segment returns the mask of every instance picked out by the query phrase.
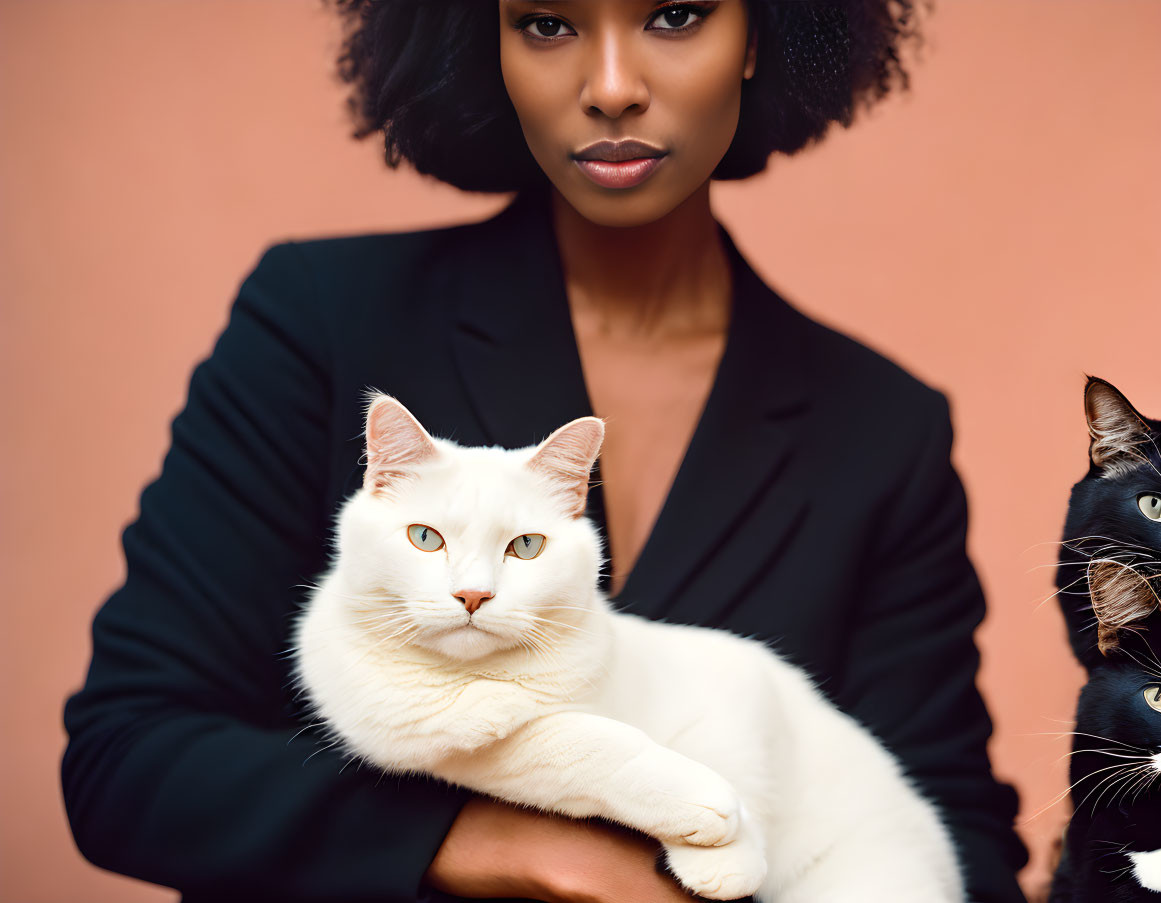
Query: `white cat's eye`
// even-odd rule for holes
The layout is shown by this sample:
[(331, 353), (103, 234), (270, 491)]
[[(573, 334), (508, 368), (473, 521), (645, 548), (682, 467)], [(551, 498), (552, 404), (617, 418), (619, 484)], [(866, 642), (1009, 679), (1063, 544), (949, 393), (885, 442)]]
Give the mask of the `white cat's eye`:
[(423, 551), (432, 552), (437, 551), (443, 547), (444, 543), (443, 537), (431, 527), (420, 524), (412, 524), (407, 529), (408, 538), (415, 547)]
[(1161, 685), (1154, 684), (1149, 686), (1144, 689), (1144, 698), (1146, 703), (1155, 711), (1161, 712)]
[(1152, 520), (1161, 522), (1161, 496), (1149, 494), (1145, 494), (1138, 497), (1138, 506), (1143, 515)]
[(545, 536), (538, 534), (524, 534), (512, 540), (504, 554), (512, 554), (523, 560), (531, 560), (539, 555), (545, 545)]

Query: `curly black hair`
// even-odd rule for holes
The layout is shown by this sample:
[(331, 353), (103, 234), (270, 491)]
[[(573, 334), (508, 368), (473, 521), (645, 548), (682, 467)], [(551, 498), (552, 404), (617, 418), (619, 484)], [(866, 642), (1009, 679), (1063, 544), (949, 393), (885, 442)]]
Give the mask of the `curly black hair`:
[[(495, 0), (332, 0), (346, 26), (337, 72), (352, 89), (348, 101), (357, 139), (383, 131), (386, 163), (393, 168), (406, 159), (420, 172), (467, 191), (507, 192), (543, 183), (545, 178), (527, 146), (500, 72)], [(717, 179), (742, 179), (764, 170), (771, 153), (790, 155), (823, 137), (833, 121), (849, 127), (857, 105), (870, 106), (898, 85), (906, 91), (910, 82), (899, 53), (904, 41), (920, 39), (916, 22), (917, 0), (745, 0), (758, 41), (755, 75), (743, 83), (739, 126), (730, 147), (711, 176)]]

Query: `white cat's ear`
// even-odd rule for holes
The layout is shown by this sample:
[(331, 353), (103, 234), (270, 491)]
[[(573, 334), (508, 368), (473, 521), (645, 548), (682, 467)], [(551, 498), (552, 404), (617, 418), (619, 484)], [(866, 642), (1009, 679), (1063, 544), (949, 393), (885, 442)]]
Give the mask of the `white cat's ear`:
[(599, 453), (604, 436), (604, 422), (597, 417), (584, 417), (573, 421), (559, 428), (541, 443), (525, 466), (548, 478), (554, 494), (561, 502), (567, 515), (574, 518), (582, 516), (586, 505), (590, 473)]
[(1089, 453), (1092, 463), (1114, 476), (1132, 469), (1145, 460), (1138, 447), (1149, 441), (1149, 428), (1143, 418), (1121, 392), (1105, 380), (1089, 376), (1085, 391), (1085, 411), (1091, 440)]
[(363, 486), (376, 493), (385, 490), (420, 464), (438, 454), (438, 450), (432, 438), (409, 411), (399, 401), (388, 395), (377, 393), (370, 395), (366, 418), (366, 453), (367, 461)]

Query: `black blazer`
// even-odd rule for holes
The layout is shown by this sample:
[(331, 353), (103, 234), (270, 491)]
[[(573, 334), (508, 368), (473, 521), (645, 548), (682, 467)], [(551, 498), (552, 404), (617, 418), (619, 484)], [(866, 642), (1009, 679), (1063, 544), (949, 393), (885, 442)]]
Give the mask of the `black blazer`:
[[(96, 614), (88, 679), (64, 710), (69, 740), (62, 767), (67, 812), (80, 850), (97, 865), (184, 890), (187, 900), (382, 901), (415, 899), (420, 879), (467, 794), (424, 779), (385, 778), (323, 747), (291, 685), (288, 639), (303, 585), (325, 569), (333, 515), (361, 479), (363, 390), (370, 385), (399, 397), (431, 431), (465, 444), (530, 445), (570, 419), (590, 413), (545, 195), (530, 191), (487, 222), (428, 231), (288, 243), (270, 248), (244, 284), (213, 354), (196, 368), (160, 477), (142, 492), (139, 519), (123, 532), (128, 578)], [(966, 498), (949, 462), (951, 431), (945, 398), (867, 348), (803, 316), (761, 282), (723, 231), (735, 279), (728, 339), (712, 391), (658, 521), (616, 604), (650, 617), (715, 626), (762, 638), (810, 671), (836, 703), (868, 725), (899, 756), (921, 788), (941, 805), (956, 838), (976, 901), (1020, 901), (1013, 875), (1026, 856), (1011, 829), (1016, 794), (992, 779), (985, 747), (991, 725), (974, 683), (978, 658), (971, 634), (985, 612), (980, 588), (965, 552)], [(590, 494), (590, 513), (604, 530), (600, 487)]]

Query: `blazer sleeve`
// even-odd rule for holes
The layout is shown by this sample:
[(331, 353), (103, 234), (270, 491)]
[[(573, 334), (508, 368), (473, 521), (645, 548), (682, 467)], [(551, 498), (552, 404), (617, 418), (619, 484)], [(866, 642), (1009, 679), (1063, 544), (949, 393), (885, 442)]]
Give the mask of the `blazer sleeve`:
[(374, 770), (351, 765), (297, 719), (286, 646), (301, 590), (326, 565), (330, 401), (328, 332), (304, 257), (296, 245), (271, 247), (241, 287), (228, 322), (211, 355), (194, 370), (186, 405), (172, 424), (172, 440), (159, 477), (141, 494), (139, 518), (122, 533), (128, 576), (94, 617), (91, 664), (83, 688), (68, 700), (63, 717), (69, 738), (62, 765), (63, 799), (81, 853), (98, 866), (186, 891), (186, 900), (383, 901), (416, 899), (421, 878), (467, 795), (425, 778), (385, 778)]
[(956, 842), (972, 902), (977, 903), (1016, 903), (1023, 900), (1014, 873), (1027, 861), (1026, 851), (1011, 827), (1018, 803), (1013, 789), (993, 779), (986, 747), (992, 724), (975, 682), (980, 657), (972, 637), (986, 610), (980, 583), (966, 553), (967, 506), (964, 490), (951, 464), (952, 431), (947, 401), (939, 392), (924, 391), (930, 404), (911, 421), (923, 429), (910, 454), (901, 454), (898, 483), (877, 518), (876, 539), (866, 559), (860, 599), (845, 670), (836, 694), (843, 708), (871, 729), (895, 752), (922, 792), (939, 806)]

